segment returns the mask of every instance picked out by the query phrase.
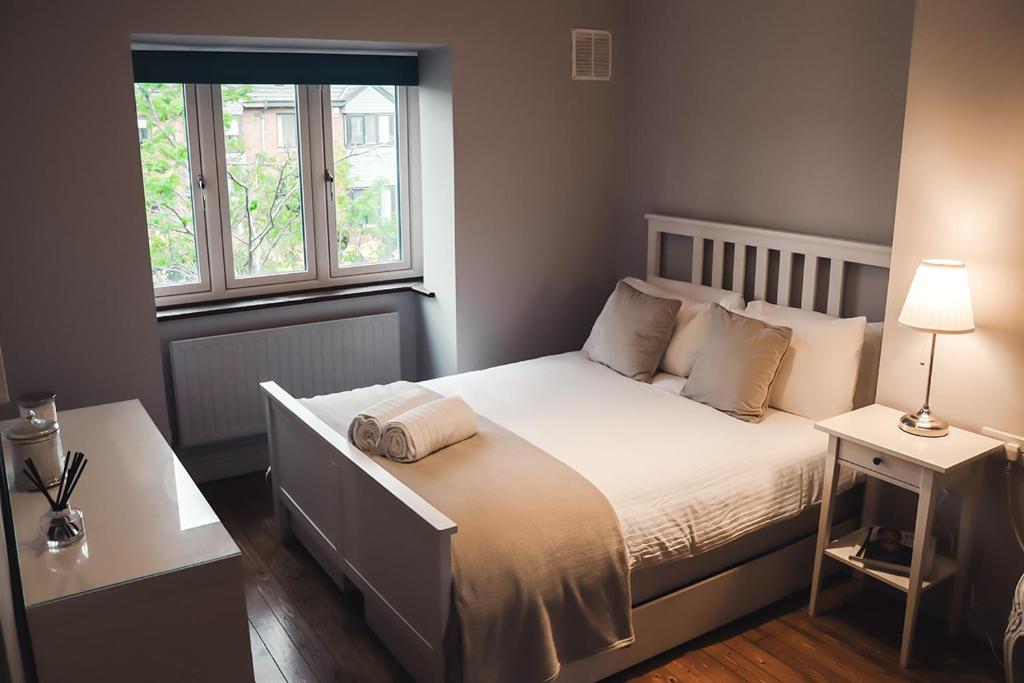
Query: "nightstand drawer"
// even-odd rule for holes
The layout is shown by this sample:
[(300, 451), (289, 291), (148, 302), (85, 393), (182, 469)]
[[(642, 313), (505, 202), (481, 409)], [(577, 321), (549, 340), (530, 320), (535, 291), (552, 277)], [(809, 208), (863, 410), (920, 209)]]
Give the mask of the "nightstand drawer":
[(916, 488), (920, 487), (921, 475), (921, 468), (898, 458), (872, 450), (854, 442), (841, 439), (839, 443), (838, 459), (842, 462), (850, 463), (870, 472), (877, 473), (904, 483)]

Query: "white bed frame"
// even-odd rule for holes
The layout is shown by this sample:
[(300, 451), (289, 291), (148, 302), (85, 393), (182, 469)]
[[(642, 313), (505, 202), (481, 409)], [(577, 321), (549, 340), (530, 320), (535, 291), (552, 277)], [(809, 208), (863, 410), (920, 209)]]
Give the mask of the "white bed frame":
[[(366, 622), (416, 680), (441, 682), (445, 677), (445, 637), (449, 622), (451, 579), (451, 536), (458, 531), (457, 525), (350, 443), (272, 381), (260, 384), (265, 398), (277, 523), (282, 539), (294, 533), (342, 588), (353, 586), (363, 593)], [(636, 641), (632, 646), (568, 664), (557, 678), (559, 682), (594, 681), (631, 666), (769, 604), (809, 584), (816, 538), (812, 535), (632, 609)], [(755, 248), (754, 299), (764, 299), (768, 290), (769, 250), (779, 251), (778, 303), (789, 304), (794, 253), (805, 255), (801, 307), (811, 310), (818, 292), (817, 271), (821, 260), (830, 261), (826, 310), (835, 315), (841, 310), (845, 264), (852, 263), (889, 268), (889, 247), (777, 231), (648, 214), (648, 277), (659, 278), (663, 235), (678, 235), (693, 238), (692, 281), (702, 282), (705, 249), (712, 249), (711, 286), (723, 287), (726, 244), (734, 244), (732, 290), (744, 291), (746, 247)]]

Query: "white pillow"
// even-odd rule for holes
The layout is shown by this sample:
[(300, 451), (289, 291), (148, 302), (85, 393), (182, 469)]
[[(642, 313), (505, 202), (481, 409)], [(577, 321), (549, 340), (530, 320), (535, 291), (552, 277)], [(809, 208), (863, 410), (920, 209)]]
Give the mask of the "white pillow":
[(883, 332), (883, 322), (869, 322), (866, 329), (853, 405), (854, 409), (873, 404), (876, 396)]
[[(743, 296), (730, 290), (716, 288), (688, 282), (656, 277), (645, 282), (648, 287), (653, 287), (663, 291), (669, 296), (676, 297), (683, 297), (701, 303), (719, 304), (728, 310), (742, 312), (744, 303)], [(636, 280), (636, 278), (627, 278), (627, 280)]]
[(815, 420), (819, 420), (852, 410), (867, 323), (864, 317), (842, 319), (811, 311), (779, 306), (762, 301), (747, 304), (745, 315), (775, 325), (789, 327), (793, 332), (789, 349), (776, 376), (769, 399), (769, 406)]
[(630, 277), (624, 279), (628, 284), (649, 295), (679, 300), (681, 305), (676, 315), (676, 325), (660, 365), (661, 369), (668, 373), (681, 377), (688, 377), (699, 349), (710, 328), (710, 313), (716, 303), (730, 310), (743, 311), (743, 297), (735, 292), (678, 281), (660, 279), (655, 283)]

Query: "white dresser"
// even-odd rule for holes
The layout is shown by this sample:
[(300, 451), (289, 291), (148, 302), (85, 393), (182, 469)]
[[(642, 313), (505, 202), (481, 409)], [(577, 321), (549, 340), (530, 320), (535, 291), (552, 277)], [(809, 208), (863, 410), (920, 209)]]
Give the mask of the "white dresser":
[(86, 541), (59, 551), (47, 551), (41, 543), (39, 520), (48, 505), (40, 493), (12, 493), (12, 506), (30, 632), (40, 681), (253, 681), (240, 552), (139, 402), (135, 400), (60, 412), (58, 416), (64, 449), (84, 452), (89, 461), (70, 504), (84, 511)]

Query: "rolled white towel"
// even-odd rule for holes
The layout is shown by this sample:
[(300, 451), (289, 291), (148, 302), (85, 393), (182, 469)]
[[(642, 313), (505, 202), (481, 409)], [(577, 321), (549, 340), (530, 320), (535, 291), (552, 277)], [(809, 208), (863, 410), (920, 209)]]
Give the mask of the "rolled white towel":
[(394, 418), (385, 425), (381, 442), (383, 454), (390, 459), (400, 462), (414, 462), (434, 452), (466, 439), (477, 433), (477, 415), (459, 396), (452, 396), (425, 403)]
[(440, 395), (419, 385), (410, 385), (409, 389), (373, 405), (367, 408), (355, 416), (350, 424), (348, 434), (349, 441), (362, 451), (372, 454), (382, 453), (381, 442), (384, 426), (388, 421), (416, 407), (437, 399)]

